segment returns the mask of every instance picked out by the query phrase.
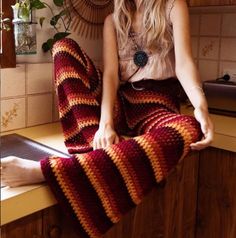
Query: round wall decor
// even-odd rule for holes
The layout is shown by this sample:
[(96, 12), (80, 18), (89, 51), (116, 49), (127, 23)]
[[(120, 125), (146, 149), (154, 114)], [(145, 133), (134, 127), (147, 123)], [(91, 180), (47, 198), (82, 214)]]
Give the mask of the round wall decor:
[(71, 30), (81, 36), (92, 39), (102, 37), (102, 32), (104, 20), (105, 20), (106, 16), (110, 14), (113, 10), (114, 5), (113, 0), (66, 0), (66, 4), (69, 9), (71, 13), (72, 20), (70, 28)]

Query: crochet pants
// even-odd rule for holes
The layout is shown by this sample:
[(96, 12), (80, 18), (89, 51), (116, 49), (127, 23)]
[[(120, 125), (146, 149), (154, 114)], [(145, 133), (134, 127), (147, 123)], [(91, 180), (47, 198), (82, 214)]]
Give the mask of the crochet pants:
[(48, 184), (66, 213), (70, 216), (81, 237), (100, 237), (129, 210), (141, 202), (144, 196), (158, 183), (164, 180), (172, 169), (190, 150), (190, 144), (201, 138), (201, 131), (198, 123), (193, 117), (179, 114), (177, 97), (175, 96), (175, 82), (171, 79), (160, 81), (150, 80), (137, 82), (133, 84), (129, 83), (120, 86), (117, 95), (117, 99), (114, 109), (115, 128), (119, 135), (128, 135), (133, 137), (127, 140), (121, 139), (119, 143), (103, 149), (92, 150), (92, 141), (99, 124), (102, 81), (102, 75), (84, 51), (72, 39), (64, 39), (57, 42), (53, 49), (53, 54), (55, 74), (55, 83), (59, 100), (59, 111), (65, 139), (65, 143), (72, 158), (59, 158), (54, 156), (41, 160), (41, 168)]

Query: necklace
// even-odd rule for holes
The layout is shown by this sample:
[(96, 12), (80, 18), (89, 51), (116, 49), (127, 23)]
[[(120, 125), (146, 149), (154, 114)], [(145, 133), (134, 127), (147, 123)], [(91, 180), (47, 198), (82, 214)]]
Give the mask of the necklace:
[(144, 67), (147, 64), (148, 60), (148, 54), (144, 51), (140, 45), (138, 45), (134, 37), (133, 32), (130, 32), (129, 35), (135, 46), (136, 50), (136, 51), (133, 57), (133, 60), (136, 66), (140, 67)]

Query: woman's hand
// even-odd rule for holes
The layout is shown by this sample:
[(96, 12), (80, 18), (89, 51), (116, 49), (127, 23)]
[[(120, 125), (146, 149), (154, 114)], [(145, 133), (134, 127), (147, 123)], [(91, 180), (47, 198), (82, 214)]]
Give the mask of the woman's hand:
[(214, 129), (213, 128), (213, 124), (209, 116), (209, 114), (207, 110), (197, 108), (194, 110), (194, 114), (196, 119), (200, 124), (203, 135), (203, 136), (202, 140), (195, 143), (193, 143), (190, 145), (193, 150), (200, 150), (205, 148), (211, 144), (213, 140)]
[(104, 148), (110, 145), (115, 144), (119, 142), (119, 138), (113, 127), (109, 124), (102, 124), (100, 123), (98, 131), (95, 134), (93, 142), (93, 147), (94, 151), (96, 149)]
[(35, 161), (23, 159), (18, 157), (12, 156), (7, 156), (9, 157), (2, 158), (1, 161), (1, 185), (6, 186), (15, 187), (23, 185), (26, 185), (38, 183), (45, 181), (44, 177), (42, 173), (40, 163)]

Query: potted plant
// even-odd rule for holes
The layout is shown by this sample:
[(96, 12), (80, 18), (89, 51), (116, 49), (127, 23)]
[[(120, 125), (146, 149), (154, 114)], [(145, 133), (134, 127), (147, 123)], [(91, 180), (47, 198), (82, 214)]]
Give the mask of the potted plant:
[[(36, 43), (35, 24), (38, 24), (34, 19), (34, 10), (37, 10), (45, 8), (49, 8), (51, 15), (49, 22), (55, 31), (54, 36), (45, 41), (42, 46), (43, 51), (46, 52), (50, 50), (56, 41), (65, 37), (69, 35), (69, 31), (71, 20), (70, 11), (65, 7), (64, 0), (53, 0), (54, 6), (55, 8), (52, 7), (47, 3), (40, 0), (21, 0), (12, 6), (13, 11), (14, 15), (13, 23), (15, 24), (15, 32), (16, 50), (21, 51), (22, 49), (30, 51), (33, 46), (36, 51)], [(42, 28), (44, 20), (48, 20), (44, 17), (40, 17), (39, 22)], [(65, 21), (64, 17), (67, 17), (67, 21)]]
[[(57, 41), (70, 35), (70, 26), (72, 19), (70, 11), (65, 5), (65, 0), (53, 0), (54, 5), (58, 10), (56, 13), (53, 8), (48, 4), (44, 2), (42, 2), (45, 6), (49, 8), (51, 13), (51, 19), (49, 20), (51, 27), (53, 27), (55, 33), (54, 33), (53, 37), (44, 42), (42, 46), (43, 51), (46, 52), (52, 49), (53, 44)], [(42, 28), (45, 17), (41, 17), (39, 21)]]

